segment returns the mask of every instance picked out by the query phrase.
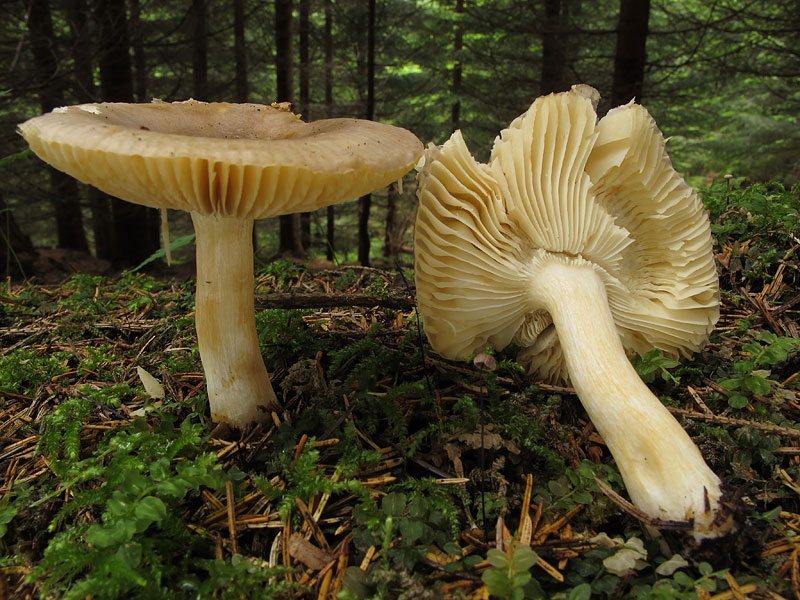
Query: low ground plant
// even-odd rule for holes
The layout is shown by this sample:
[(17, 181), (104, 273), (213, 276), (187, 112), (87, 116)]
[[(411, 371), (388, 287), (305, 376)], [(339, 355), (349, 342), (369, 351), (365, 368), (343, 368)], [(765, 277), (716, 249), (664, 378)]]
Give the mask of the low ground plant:
[[(512, 348), (495, 352), (493, 369), (445, 360), (431, 352), (415, 310), (381, 309), (382, 301), (408, 297), (408, 288), (395, 273), (349, 268), (314, 274), (289, 261), (272, 263), (257, 272), (257, 285), (287, 293), (373, 294), (371, 306), (260, 311), (257, 324), (284, 407), (260, 426), (234, 432), (210, 423), (193, 326), (191, 286), (138, 273), (112, 278), (78, 275), (57, 288), (5, 283), (0, 293), (0, 412), (0, 588), (20, 597), (75, 598), (451, 598), (468, 597), (578, 599), (611, 597), (653, 599), (792, 597), (800, 518), (798, 351), (798, 192), (775, 184), (746, 186), (735, 180), (710, 187), (704, 195), (712, 219), (722, 292), (721, 319), (705, 351), (680, 363), (655, 349), (633, 359), (638, 373), (682, 422), (727, 486), (739, 528), (733, 540), (697, 547), (669, 527), (654, 538), (651, 526), (619, 499), (625, 494), (618, 468), (570, 389), (527, 380)], [(149, 398), (135, 367), (147, 369), (163, 388), (163, 398)]]

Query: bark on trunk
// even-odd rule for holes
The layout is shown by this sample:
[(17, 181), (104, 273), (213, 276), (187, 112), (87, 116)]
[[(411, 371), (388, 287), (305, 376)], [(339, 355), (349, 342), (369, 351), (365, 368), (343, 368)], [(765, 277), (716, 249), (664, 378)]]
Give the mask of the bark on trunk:
[[(89, 27), (89, 11), (86, 0), (68, 0), (67, 10), (72, 46), (72, 55), (75, 72), (73, 83), (73, 92), (80, 103), (88, 103), (97, 101), (97, 89), (93, 78), (95, 53), (94, 44)], [(95, 255), (99, 258), (113, 260), (115, 253), (115, 244), (110, 201), (105, 193), (92, 186), (86, 186), (91, 216)]]
[(275, 0), (275, 20), (276, 60), (276, 88), (278, 102), (294, 102), (293, 85), (293, 62), (292, 58), (293, 48), (292, 34), (293, 24), (293, 0)]
[[(326, 118), (332, 118), (333, 114), (333, 69), (332, 0), (325, 0), (324, 11), (324, 49), (325, 55), (324, 80), (325, 98)], [(332, 205), (327, 207), (326, 214), (326, 256), (328, 260), (333, 261), (335, 257), (335, 209)]]
[(396, 256), (398, 252), (399, 242), (396, 221), (396, 204), (399, 196), (397, 183), (393, 183), (388, 186), (387, 193), (387, 207), (385, 227), (383, 254), (385, 258)]
[[(300, 0), (299, 5), (299, 110), (305, 121), (311, 121), (310, 102), (310, 54), (309, 49), (310, 27), (310, 0)], [(304, 252), (310, 248), (312, 239), (311, 232), (311, 213), (301, 213), (300, 221), (301, 235), (301, 244)]]
[(460, 97), (462, 85), (463, 67), (462, 61), (463, 43), (463, 29), (460, 17), (464, 12), (464, 5), (463, 0), (456, 0), (455, 10), (456, 16), (456, 22), (454, 34), (454, 42), (453, 47), (455, 60), (453, 68), (451, 89), (454, 100), (451, 109), (451, 116), (452, 128), (454, 131), (460, 129), (461, 109), (461, 104)]
[[(99, 33), (99, 61), (100, 83), (103, 100), (115, 102), (130, 102), (134, 100), (129, 36), (125, 4), (124, 0), (98, 0), (96, 16)], [(112, 203), (112, 219), (116, 242), (114, 261), (120, 266), (132, 266), (139, 263), (156, 251), (159, 245), (159, 218), (155, 210), (113, 198)]]
[(620, 6), (614, 66), (614, 72), (611, 99), (613, 107), (624, 104), (634, 98), (641, 103), (646, 61), (646, 45), (650, 7), (650, 0), (620, 0)]
[[(293, 83), (293, 42), (292, 38), (293, 22), (293, 0), (275, 0), (276, 54), (276, 70), (277, 102), (294, 102)], [(280, 236), (279, 255), (288, 256), (299, 258), (305, 257), (301, 236), (300, 218), (299, 214), (280, 216)]]
[(134, 78), (134, 90), (135, 96), (138, 102), (145, 102), (149, 101), (147, 87), (147, 64), (144, 46), (144, 30), (141, 21), (141, 9), (140, 0), (130, 0), (130, 23), (132, 35)]
[[(49, 0), (32, 0), (28, 16), (28, 22), (31, 44), (36, 70), (36, 80), (39, 90), (41, 112), (48, 112), (56, 107), (64, 105), (64, 87), (65, 81), (59, 70), (59, 62), (53, 48), (54, 34)], [(58, 247), (88, 252), (88, 244), (83, 225), (78, 184), (74, 179), (63, 173), (48, 166), (51, 184), (53, 211), (55, 216)]]
[[(375, 112), (375, 34), (376, 0), (369, 0), (368, 38), (367, 43), (367, 89), (365, 118), (373, 121)], [(360, 265), (369, 266), (370, 262), (369, 216), (371, 207), (371, 193), (360, 197), (358, 215), (358, 258)]]
[(249, 93), (246, 52), (245, 29), (244, 0), (233, 0), (234, 26), (234, 51), (236, 94), (236, 102), (248, 102)]
[(540, 92), (541, 95), (557, 92), (566, 91), (569, 87), (565, 81), (567, 39), (565, 14), (567, 10), (567, 0), (544, 0), (544, 7), (545, 19), (542, 34), (542, 62)]
[(208, 69), (207, 52), (208, 54), (207, 40), (206, 5), (205, 0), (193, 0), (192, 7), (192, 22), (193, 27), (192, 48), (192, 59), (194, 90), (194, 98), (198, 100), (209, 101)]
[(4, 278), (8, 276), (21, 277), (27, 276), (25, 263), (27, 255), (32, 257), (36, 252), (30, 239), (19, 227), (10, 208), (6, 204), (0, 188), (0, 277)]

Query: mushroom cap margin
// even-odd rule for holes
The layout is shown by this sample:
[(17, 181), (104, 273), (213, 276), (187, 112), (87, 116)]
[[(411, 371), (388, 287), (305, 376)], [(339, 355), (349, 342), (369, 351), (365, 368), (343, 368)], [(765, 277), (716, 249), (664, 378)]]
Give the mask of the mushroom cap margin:
[(358, 119), (331, 119), (305, 123), (286, 109), (256, 104), (206, 103), (191, 100), (173, 103), (159, 102), (136, 104), (114, 103), (87, 104), (60, 108), (22, 123), (18, 128), (35, 153), (51, 165), (114, 196), (146, 206), (190, 211), (223, 217), (262, 218), (311, 210), (357, 197), (398, 179), (412, 167), (422, 151), (422, 144), (410, 131), (394, 126)]

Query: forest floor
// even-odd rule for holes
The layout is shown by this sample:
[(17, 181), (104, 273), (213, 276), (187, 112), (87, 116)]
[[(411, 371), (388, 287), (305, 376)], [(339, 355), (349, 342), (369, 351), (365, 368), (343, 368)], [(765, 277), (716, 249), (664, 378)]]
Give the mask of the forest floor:
[(634, 360), (637, 370), (694, 439), (738, 506), (736, 535), (697, 546), (679, 530), (657, 531), (619, 498), (627, 495), (614, 462), (571, 389), (527, 381), (510, 350), (495, 353), (496, 369), (444, 360), (429, 348), (413, 307), (413, 273), (356, 267), (314, 272), (284, 260), (260, 268), (256, 283), (257, 325), (265, 359), (283, 407), (264, 425), (242, 431), (225, 430), (210, 423), (194, 329), (193, 283), (128, 273), (117, 278), (80, 274), (59, 285), (7, 284), (0, 303), (0, 598), (581, 598), (593, 597), (767, 599), (800, 598), (800, 411), (798, 325), (800, 318), (798, 191), (756, 185), (736, 192), (717, 188), (706, 199), (714, 227), (722, 293), (721, 317), (706, 349), (680, 365), (654, 352)]

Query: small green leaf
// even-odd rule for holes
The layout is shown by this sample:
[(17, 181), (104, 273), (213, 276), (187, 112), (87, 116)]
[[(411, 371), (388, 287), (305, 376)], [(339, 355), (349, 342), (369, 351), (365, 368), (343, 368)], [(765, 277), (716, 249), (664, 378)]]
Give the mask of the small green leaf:
[(343, 590), (349, 591), (355, 598), (366, 598), (370, 596), (370, 590), (367, 583), (368, 581), (367, 573), (358, 567), (353, 566), (348, 567), (343, 578)]
[(398, 517), (402, 516), (404, 510), (406, 505), (406, 498), (405, 494), (398, 492), (395, 492), (388, 494), (383, 498), (382, 505), (382, 509), (385, 514), (389, 516)]
[(569, 489), (565, 483), (560, 480), (552, 480), (548, 482), (548, 490), (556, 497), (561, 497), (566, 495), (569, 493)]
[(405, 545), (412, 545), (424, 535), (424, 524), (420, 521), (414, 519), (406, 518), (399, 521), (399, 530)]
[(151, 482), (135, 468), (128, 468), (124, 473), (121, 487), (130, 495), (137, 495), (143, 492)]
[(751, 392), (761, 395), (766, 395), (770, 393), (771, 389), (771, 385), (769, 381), (757, 375), (748, 375), (744, 380), (744, 387)]
[(121, 520), (109, 525), (102, 525), (95, 523), (90, 525), (86, 532), (86, 538), (87, 542), (101, 548), (107, 548), (112, 546), (130, 541), (136, 532), (136, 526), (134, 522), (130, 520)]
[(183, 478), (175, 477), (160, 482), (157, 484), (156, 489), (159, 494), (177, 499), (183, 498), (188, 490), (192, 489), (193, 486)]
[(742, 345), (742, 350), (748, 353), (755, 357), (761, 353), (764, 348), (759, 343), (755, 342), (749, 342)]
[(130, 503), (128, 499), (125, 495), (117, 491), (108, 501), (106, 504), (106, 509), (111, 516), (118, 518), (120, 518), (128, 515), (130, 511)]
[(728, 397), (728, 405), (732, 408), (740, 409), (745, 408), (748, 404), (748, 399), (746, 396), (736, 393), (738, 394), (733, 394)]
[(126, 543), (119, 547), (116, 553), (117, 559), (123, 564), (130, 569), (135, 569), (140, 565), (142, 554), (142, 548), (140, 544), (132, 543)]
[(163, 457), (153, 462), (150, 466), (150, 476), (157, 481), (167, 479), (170, 475), (170, 463), (169, 459)]
[(688, 575), (682, 571), (678, 571), (673, 575), (672, 579), (682, 587), (687, 590), (693, 589), (694, 585), (694, 580)]
[(783, 510), (782, 506), (778, 506), (768, 511), (763, 513), (758, 517), (765, 520), (770, 521), (777, 519), (780, 515)]
[(510, 595), (508, 596), (509, 600), (525, 600), (525, 590), (521, 587), (514, 587)]
[(411, 500), (408, 504), (408, 513), (411, 517), (420, 519), (424, 518), (427, 511), (426, 501), (421, 497), (416, 497)]
[(723, 379), (718, 382), (720, 386), (721, 386), (727, 390), (731, 391), (739, 389), (742, 383), (742, 379), (738, 377), (734, 377), (736, 378), (731, 378)]
[(147, 496), (136, 503), (134, 510), (134, 514), (141, 522), (146, 522), (148, 526), (151, 523), (157, 523), (159, 526), (167, 514), (167, 508), (162, 500), (154, 496)]
[(511, 592), (511, 585), (507, 575), (504, 570), (497, 568), (499, 569), (488, 569), (482, 574), (481, 579), (486, 585), (490, 593), (491, 594), (503, 598), (507, 598)]
[(85, 536), (88, 543), (102, 548), (109, 547), (115, 543), (110, 529), (98, 523), (92, 523), (87, 529)]
[(463, 558), (462, 561), (465, 568), (469, 569), (473, 568), (484, 561), (481, 556), (476, 554), (472, 554)]
[(512, 576), (511, 587), (515, 590), (522, 587), (529, 582), (532, 576), (528, 571), (516, 573)]
[(701, 575), (708, 577), (713, 573), (713, 567), (709, 563), (704, 561), (704, 562), (699, 563), (698, 567), (698, 571), (699, 571)]
[(527, 544), (522, 546), (518, 546), (514, 551), (512, 561), (512, 567), (515, 572), (526, 572), (538, 562), (539, 558), (535, 551), (533, 551)]
[(502, 551), (495, 548), (488, 550), (487, 556), (487, 560), (492, 566), (500, 569), (504, 569), (508, 567), (508, 557), (505, 552)]
[(769, 331), (761, 331), (756, 337), (757, 340), (764, 342), (770, 345), (774, 343), (779, 339), (777, 335)]
[(592, 595), (592, 589), (589, 583), (582, 583), (572, 589), (567, 596), (567, 600), (590, 600)]
[(460, 556), (463, 550), (456, 543), (452, 542), (447, 542), (442, 548), (443, 551), (451, 555)]
[(456, 560), (446, 564), (441, 567), (444, 572), (451, 573), (455, 573), (461, 571), (464, 567), (464, 563), (460, 560)]

